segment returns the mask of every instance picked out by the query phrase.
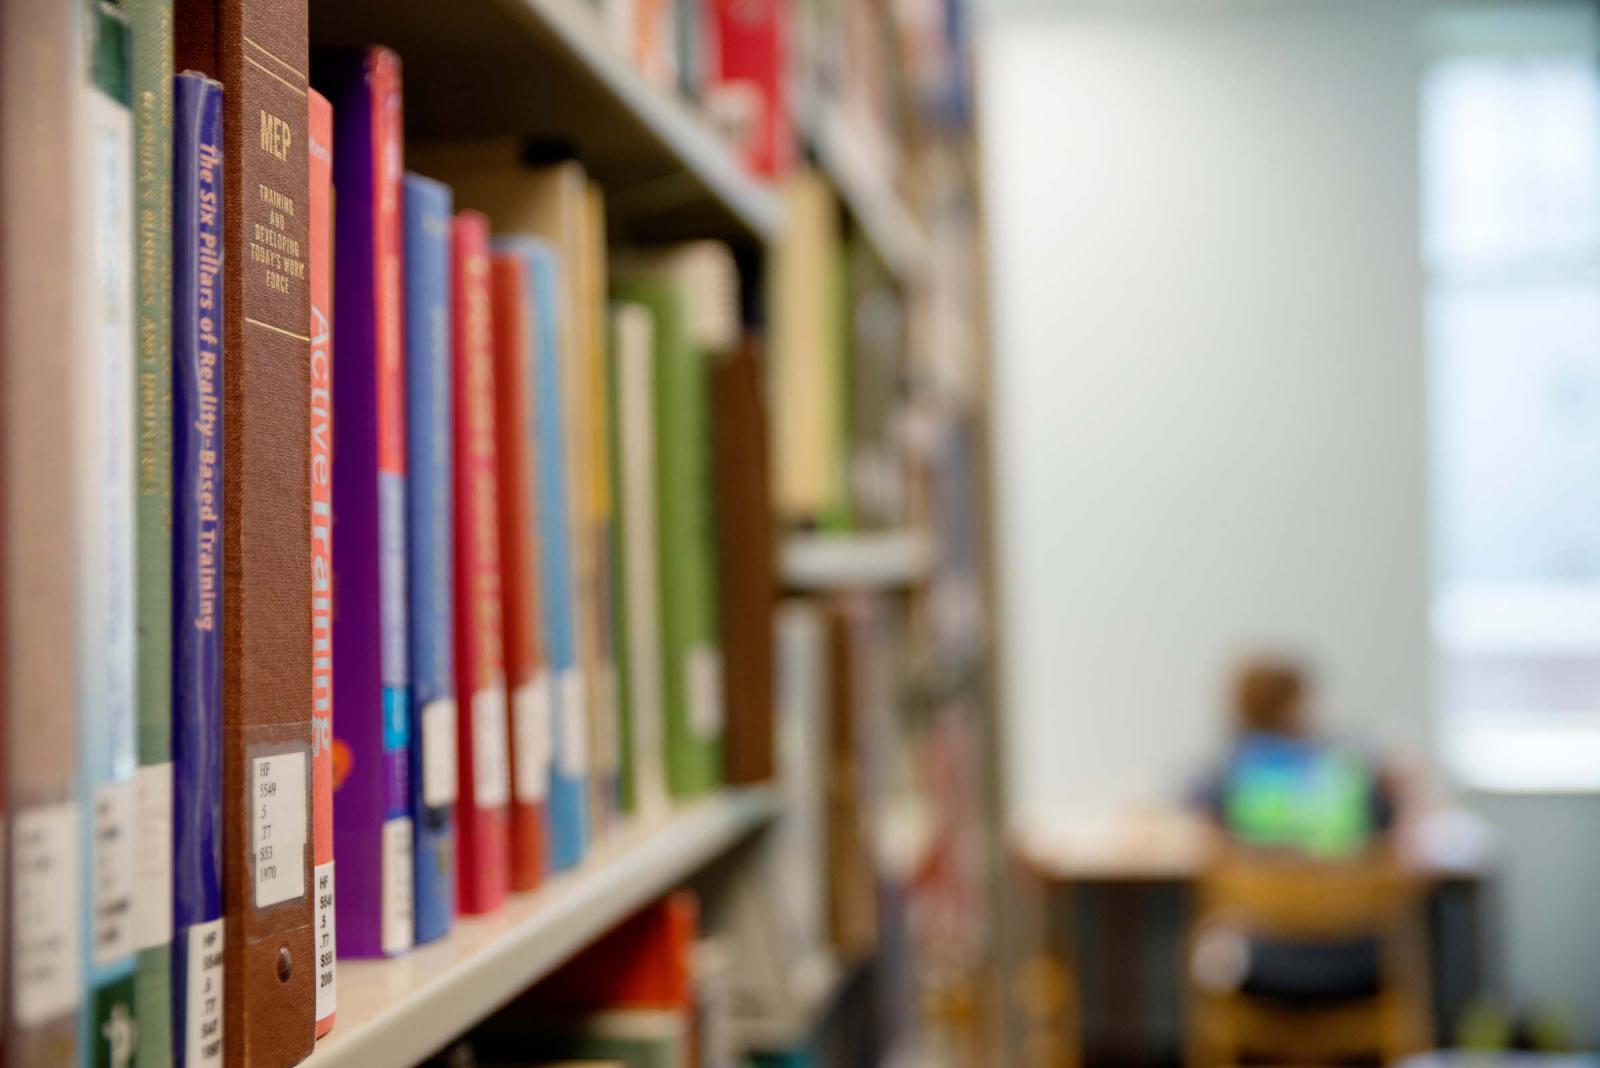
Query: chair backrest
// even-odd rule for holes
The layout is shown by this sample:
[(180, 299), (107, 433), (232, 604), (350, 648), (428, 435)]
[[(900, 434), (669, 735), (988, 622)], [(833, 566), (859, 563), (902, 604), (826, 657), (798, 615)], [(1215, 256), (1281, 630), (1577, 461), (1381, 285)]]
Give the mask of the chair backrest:
[(1348, 860), (1334, 862), (1230, 849), (1222, 854), (1198, 885), (1200, 922), (1220, 921), (1257, 936), (1288, 939), (1327, 939), (1386, 935), (1415, 914), (1424, 894), (1423, 882), (1398, 865), (1386, 849)]

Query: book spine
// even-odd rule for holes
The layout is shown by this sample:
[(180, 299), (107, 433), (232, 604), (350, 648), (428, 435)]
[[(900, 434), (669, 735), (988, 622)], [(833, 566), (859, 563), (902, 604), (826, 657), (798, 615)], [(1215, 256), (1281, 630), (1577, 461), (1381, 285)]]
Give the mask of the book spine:
[(225, 1063), (248, 1068), (294, 1064), (309, 1055), (314, 1041), (315, 979), (311, 871), (311, 789), (312, 685), (309, 455), (310, 319), (306, 263), (308, 248), (307, 23), (306, 0), (175, 0), (176, 67), (206, 72), (223, 84), (224, 180), (224, 490), (223, 691), (225, 972), (223, 994)]
[(625, 646), (630, 774), (634, 810), (648, 817), (664, 810), (668, 803), (664, 757), (664, 740), (660, 581), (656, 536), (658, 525), (655, 472), (655, 365), (652, 312), (642, 304), (619, 304), (614, 311), (613, 381), (616, 395), (617, 516), (624, 596), (620, 613)]
[(0, 300), (5, 310), (0, 326), (0, 445), (3, 514), (30, 517), (27, 523), (7, 523), (4, 535), (5, 699), (6, 814), (8, 821), (8, 975), (5, 1050), (10, 1064), (73, 1064), (78, 1059), (78, 1020), (83, 992), (80, 941), (80, 806), (77, 791), (80, 674), (75, 670), (83, 567), (68, 535), (79, 527), (82, 436), (78, 433), (80, 378), (89, 376), (90, 328), (81, 297), (87, 277), (85, 246), (91, 232), (82, 183), (71, 180), (86, 165), (84, 5), (53, 0), (12, 0), (0, 5), (0, 219)]
[(334, 185), (338, 193), (335, 244), (335, 417), (340, 435), (334, 457), (334, 560), (340, 605), (335, 617), (335, 701), (344, 712), (333, 724), (344, 767), (335, 789), (335, 852), (340, 858), (342, 914), (337, 929), (339, 955), (357, 957), (393, 955), (411, 948), (413, 883), (406, 611), (406, 457), (400, 213), (401, 157), (399, 58), (387, 49), (375, 48), (317, 57), (316, 80), (327, 86), (335, 109)]
[(319, 1038), (333, 1027), (337, 1001), (337, 964), (333, 787), (334, 699), (332, 477), (333, 452), (332, 220), (333, 114), (330, 102), (317, 91), (308, 91), (308, 284), (311, 308), (309, 477), (311, 493), (312, 712), (313, 850), (314, 935), (316, 959), (316, 1033)]
[(711, 6), (716, 46), (715, 73), (707, 92), (707, 108), (723, 120), (747, 170), (770, 178), (783, 172), (792, 160), (792, 137), (786, 95), (788, 81), (784, 36), (789, 6), (781, 0), (714, 0)]
[(524, 238), (496, 239), (491, 260), (491, 284), (495, 330), (496, 414), (501, 558), (503, 582), (504, 644), (509, 700), (513, 805), (511, 809), (511, 889), (528, 890), (540, 884), (546, 865), (546, 800), (549, 790), (551, 734), (549, 681), (540, 656), (541, 631), (537, 619), (540, 597), (535, 560), (538, 549), (533, 421), (534, 329), (528, 282), (530, 268)]
[(172, 510), (171, 183), (173, 112), (173, 28), (171, 0), (123, 0), (132, 28), (132, 92), (135, 138), (138, 389), (137, 422), (138, 454), (138, 670), (139, 702), (135, 924), (139, 952), (135, 989), (136, 1016), (139, 1020), (136, 1063), (141, 1066), (166, 1066), (172, 1060), (171, 993), (173, 781), (172, 752)]
[(173, 1062), (180, 1066), (221, 1064), (223, 1039), (221, 1007), (224, 926), (222, 897), (223, 795), (222, 749), (223, 445), (225, 424), (222, 337), (224, 298), (222, 275), (223, 223), (222, 86), (196, 73), (175, 77), (172, 335), (174, 372), (172, 434), (175, 494), (173, 512), (173, 705), (174, 815), (172, 840), (174, 937), (171, 951)]
[(457, 893), (461, 913), (491, 912), (503, 901), (508, 884), (509, 778), (496, 466), (493, 337), (487, 219), (477, 212), (462, 212), (454, 220), (452, 239), (454, 462), (456, 678), (463, 699), (458, 712)]
[(573, 287), (577, 300), (571, 312), (585, 321), (582, 389), (583, 429), (586, 436), (583, 495), (584, 534), (587, 543), (586, 578), (582, 595), (587, 605), (586, 670), (591, 707), (591, 821), (597, 836), (617, 825), (621, 799), (620, 720), (613, 593), (615, 542), (609, 428), (612, 422), (607, 355), (606, 304), (606, 241), (604, 203), (599, 188), (590, 182), (584, 187), (579, 207), (578, 284)]
[(457, 714), (454, 668), (453, 604), (450, 241), (452, 194), (447, 186), (416, 174), (405, 176), (405, 284), (409, 467), (410, 593), (412, 797), (415, 864), (415, 939), (420, 945), (448, 933), (455, 909), (455, 861), (454, 808), (457, 796)]
[(552, 709), (553, 724), (550, 801), (550, 864), (558, 870), (575, 866), (584, 854), (588, 824), (586, 783), (588, 720), (578, 647), (574, 572), (569, 544), (570, 526), (567, 449), (569, 441), (563, 378), (560, 263), (551, 247), (534, 241), (529, 276), (538, 352), (535, 389), (538, 444), (544, 620), (548, 641), (550, 669), (555, 682)]
[(776, 527), (770, 508), (766, 412), (762, 397), (759, 361), (753, 342), (746, 341), (733, 355), (713, 361), (710, 374), (712, 402), (711, 439), (714, 463), (717, 581), (723, 673), (725, 778), (731, 784), (765, 782), (773, 777), (773, 662), (775, 642), (773, 621), (777, 598), (773, 537)]
[(94, 44), (87, 95), (91, 156), (82, 175), (91, 188), (94, 334), (82, 430), (85, 436), (81, 540), (85, 567), (83, 635), (80, 647), (83, 802), (89, 817), (83, 822), (85, 975), (88, 1001), (81, 1019), (80, 1054), (95, 1062), (106, 1056), (132, 1058), (136, 1037), (133, 996), (134, 961), (137, 948), (132, 914), (135, 864), (137, 729), (135, 472), (134, 468), (136, 393), (133, 154), (128, 23), (116, 9), (103, 5), (95, 9)]

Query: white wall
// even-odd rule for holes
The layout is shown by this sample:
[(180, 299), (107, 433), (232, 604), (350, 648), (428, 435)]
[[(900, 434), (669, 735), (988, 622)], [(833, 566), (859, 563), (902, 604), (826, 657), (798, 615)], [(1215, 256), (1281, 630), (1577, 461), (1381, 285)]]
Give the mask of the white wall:
[(1012, 807), (1171, 793), (1193, 775), (1224, 734), (1222, 685), (1236, 656), (1264, 642), (1303, 651), (1321, 669), (1330, 726), (1422, 752), (1428, 714), (1427, 580), (1421, 277), (1418, 254), (1415, 8), (1405, 0), (1197, 3), (1190, 1), (1005, 10), (988, 18), (979, 51), (998, 352), (996, 391), (1009, 774)]

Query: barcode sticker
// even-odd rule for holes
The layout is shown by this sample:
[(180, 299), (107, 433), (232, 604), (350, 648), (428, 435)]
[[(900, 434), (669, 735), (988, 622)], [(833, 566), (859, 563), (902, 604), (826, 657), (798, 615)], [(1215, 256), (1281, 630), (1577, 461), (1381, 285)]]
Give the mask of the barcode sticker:
[(315, 916), (314, 921), (314, 943), (316, 954), (316, 979), (315, 1012), (317, 1021), (325, 1019), (336, 1013), (336, 922), (334, 879), (334, 860), (314, 867)]
[(79, 810), (74, 802), (29, 807), (18, 812), (13, 819), (12, 926), (12, 979), (15, 989), (14, 1020), (24, 1027), (40, 1026), (68, 1015), (78, 1006), (81, 992)]
[(548, 675), (540, 671), (533, 680), (516, 689), (513, 696), (515, 771), (515, 787), (518, 802), (535, 805), (545, 800), (548, 790), (552, 746), (551, 689)]
[(192, 925), (188, 930), (185, 1005), (185, 1064), (199, 1068), (223, 1065), (224, 952), (225, 946), (224, 919)]
[(575, 668), (561, 672), (559, 680), (561, 731), (559, 742), (559, 758), (563, 776), (577, 778), (584, 775), (587, 767), (587, 741), (588, 721), (586, 691), (581, 671)]
[(93, 960), (96, 966), (108, 966), (136, 950), (133, 925), (133, 899), (135, 856), (136, 790), (134, 781), (103, 785), (95, 791), (93, 801), (93, 831), (91, 884), (93, 919)]
[(172, 939), (173, 909), (173, 765), (166, 762), (139, 768), (137, 779), (137, 847), (135, 858), (134, 928), (138, 948), (143, 949), (168, 944)]
[(509, 777), (505, 694), (502, 687), (496, 686), (476, 692), (472, 698), (473, 778), (476, 805), (481, 808), (493, 808), (506, 804), (509, 799)]
[(305, 852), (307, 841), (307, 758), (304, 752), (274, 754), (252, 759), (248, 798), (252, 808), (251, 830), (254, 867), (254, 902), (258, 909), (301, 897), (305, 892)]
[(457, 706), (454, 698), (439, 698), (424, 705), (420, 713), (422, 790), (424, 806), (431, 807), (453, 804), (458, 795), (457, 760)]
[(694, 645), (687, 653), (686, 674), (689, 727), (702, 739), (711, 741), (722, 736), (724, 728), (722, 665), (720, 651), (717, 646), (707, 643)]
[(382, 907), (381, 926), (382, 949), (385, 955), (397, 955), (411, 948), (414, 934), (413, 903), (412, 820), (406, 817), (387, 819), (383, 824), (381, 861), (382, 867)]

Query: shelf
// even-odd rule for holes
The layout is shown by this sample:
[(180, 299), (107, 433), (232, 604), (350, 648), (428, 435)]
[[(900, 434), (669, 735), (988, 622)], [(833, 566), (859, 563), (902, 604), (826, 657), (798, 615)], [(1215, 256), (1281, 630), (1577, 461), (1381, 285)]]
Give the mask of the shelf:
[(656, 824), (628, 826), (600, 846), (578, 870), (553, 877), (544, 888), (511, 897), (503, 908), (487, 917), (458, 917), (451, 935), (395, 959), (339, 962), (337, 1024), (305, 1063), (312, 1068), (374, 1068), (409, 1065), (446, 1044), (639, 909), (671, 889), (776, 816), (780, 803), (769, 789), (728, 790), (690, 805)]
[(905, 529), (876, 532), (794, 534), (783, 540), (780, 556), (780, 569), (784, 586), (795, 591), (899, 588), (918, 584), (931, 573), (934, 556), (930, 539), (920, 531)]
[(848, 123), (834, 110), (822, 110), (809, 123), (809, 137), (819, 165), (844, 202), (849, 213), (884, 264), (902, 283), (918, 278), (930, 259), (927, 238), (916, 218), (878, 166), (860, 149), (861, 140), (850, 132)]
[(771, 241), (781, 227), (781, 199), (766, 184), (750, 176), (709, 123), (683, 98), (648, 83), (610, 43), (595, 7), (578, 0), (455, 0), (445, 18), (436, 0), (331, 0), (310, 4), (312, 46), (384, 43), (403, 58), (407, 136), (419, 140), (516, 135), (546, 142), (556, 149), (574, 151), (605, 190), (614, 235), (644, 240), (720, 236), (745, 243)]

